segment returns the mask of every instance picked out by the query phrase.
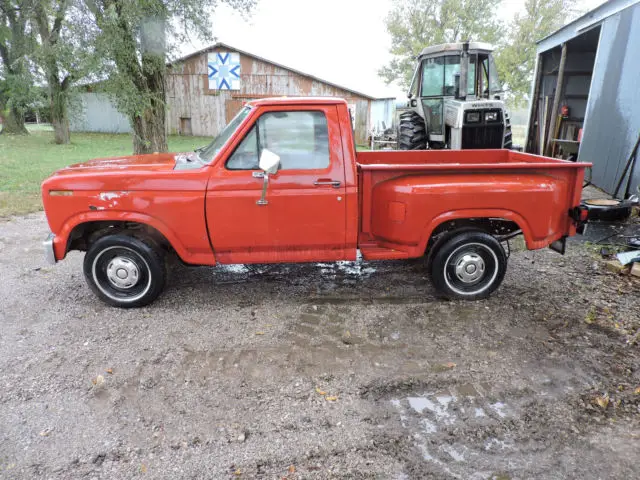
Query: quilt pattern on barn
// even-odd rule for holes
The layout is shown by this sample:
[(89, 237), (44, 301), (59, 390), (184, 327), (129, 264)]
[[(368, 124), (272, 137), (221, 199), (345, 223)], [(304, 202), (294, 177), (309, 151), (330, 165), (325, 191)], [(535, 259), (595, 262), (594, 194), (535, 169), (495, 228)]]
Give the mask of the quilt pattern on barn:
[(208, 68), (209, 90), (240, 90), (240, 77), (241, 69), (239, 52), (215, 52), (208, 55)]

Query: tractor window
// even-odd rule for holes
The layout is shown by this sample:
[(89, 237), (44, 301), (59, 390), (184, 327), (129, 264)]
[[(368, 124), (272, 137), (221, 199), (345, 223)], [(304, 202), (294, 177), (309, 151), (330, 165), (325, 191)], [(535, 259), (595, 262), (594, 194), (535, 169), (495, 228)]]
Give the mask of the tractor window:
[(467, 79), (467, 95), (474, 95), (476, 91), (476, 86), (475, 82), (476, 76), (477, 54), (470, 54), (469, 57), (469, 65)]
[(489, 94), (489, 85), (490, 87), (489, 78), (489, 72), (490, 70), (489, 65), (489, 61), (488, 57), (484, 57), (481, 61), (478, 78), (478, 96), (488, 98)]
[(421, 96), (443, 96), (444, 57), (440, 57), (438, 58), (428, 58), (423, 61), (422, 82)]
[(443, 95), (447, 96), (451, 96), (455, 95), (455, 75), (460, 73), (460, 56), (445, 56), (444, 77), (444, 84)]
[[(422, 89), (421, 96), (425, 97), (434, 96), (455, 96), (455, 81), (456, 75), (460, 73), (460, 57), (457, 55), (450, 55), (450, 56), (431, 58), (423, 60), (422, 81)], [(470, 55), (467, 85), (467, 94), (473, 95), (475, 91), (476, 59), (476, 55)]]
[(502, 92), (502, 87), (500, 83), (496, 66), (494, 60), (492, 56), (490, 56), (488, 61), (489, 67), (489, 90), (491, 94)]

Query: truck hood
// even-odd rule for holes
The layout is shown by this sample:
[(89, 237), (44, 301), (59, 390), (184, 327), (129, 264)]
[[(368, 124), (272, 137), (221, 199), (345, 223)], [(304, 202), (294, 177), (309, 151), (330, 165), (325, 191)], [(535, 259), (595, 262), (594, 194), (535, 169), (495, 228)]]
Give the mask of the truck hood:
[(104, 158), (92, 160), (68, 166), (55, 172), (43, 182), (42, 187), (43, 191), (60, 189), (65, 190), (97, 190), (102, 192), (107, 191), (128, 190), (188, 190), (205, 191), (208, 176), (198, 174), (205, 165), (193, 151), (189, 153), (160, 153)]
[(184, 156), (189, 154), (163, 153), (126, 156), (96, 159), (68, 166), (56, 172), (57, 175), (74, 174), (99, 174), (109, 170), (122, 172), (139, 171), (165, 171), (174, 169), (176, 162), (176, 157)]

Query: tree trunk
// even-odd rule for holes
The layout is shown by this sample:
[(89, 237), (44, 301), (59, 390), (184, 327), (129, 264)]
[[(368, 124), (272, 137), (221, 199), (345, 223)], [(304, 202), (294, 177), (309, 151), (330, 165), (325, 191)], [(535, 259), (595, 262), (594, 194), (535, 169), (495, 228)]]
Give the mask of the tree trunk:
[(164, 15), (149, 18), (141, 27), (141, 63), (139, 72), (142, 78), (146, 97), (148, 103), (141, 115), (135, 115), (133, 119), (134, 136), (133, 141), (134, 153), (143, 153), (164, 152), (168, 150), (165, 125), (165, 75), (166, 69), (165, 36), (166, 32)]
[(66, 144), (70, 143), (70, 132), (68, 114), (68, 88), (69, 84), (68, 77), (61, 82), (58, 80), (56, 71), (56, 76), (49, 78), (50, 104), (51, 106), (51, 120), (54, 131), (55, 144)]
[(52, 117), (52, 124), (54, 131), (54, 138), (56, 144), (70, 144), (70, 132), (69, 123), (68, 119), (64, 118), (58, 118)]
[(168, 148), (166, 140), (165, 121), (165, 113), (164, 100), (157, 102), (152, 102), (152, 106), (146, 109), (143, 114), (134, 116), (131, 120), (133, 131), (133, 146), (134, 154), (141, 154), (159, 152), (166, 152)]
[(3, 115), (3, 126), (2, 133), (20, 135), (28, 135), (29, 133), (25, 125), (24, 117), (17, 109), (10, 107)]

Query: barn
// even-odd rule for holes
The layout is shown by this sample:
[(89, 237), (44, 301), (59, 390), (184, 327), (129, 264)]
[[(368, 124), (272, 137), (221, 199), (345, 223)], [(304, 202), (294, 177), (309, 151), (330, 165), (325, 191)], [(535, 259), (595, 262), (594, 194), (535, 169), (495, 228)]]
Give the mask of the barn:
[(236, 48), (224, 43), (217, 43), (209, 47), (186, 56), (169, 64), (167, 73), (166, 90), (168, 108), (167, 115), (167, 129), (169, 134), (214, 136), (227, 124), (246, 102), (255, 99), (277, 96), (321, 96), (342, 97), (348, 102), (353, 121), (357, 144), (366, 144), (371, 128), (392, 127), (395, 114), (395, 98), (378, 98), (340, 86)]
[(628, 179), (630, 193), (636, 193), (640, 185), (640, 165), (625, 175), (625, 167), (640, 137), (640, 87), (638, 81), (640, 70), (637, 48), (640, 44), (640, 0), (610, 0), (538, 42), (536, 69), (532, 89), (527, 139), (527, 152), (567, 157), (593, 163), (590, 181), (612, 195), (623, 177), (622, 187), (617, 196), (624, 196)]
[[(174, 61), (167, 65), (166, 86), (166, 126), (168, 134), (214, 137), (227, 124), (246, 102), (255, 99), (278, 96), (328, 96), (345, 98), (351, 111), (357, 145), (366, 145), (372, 129), (379, 130), (392, 127), (395, 120), (395, 97), (379, 98), (349, 89), (279, 64), (223, 43), (218, 43)], [(92, 84), (90, 89), (80, 94), (70, 122), (72, 131), (115, 133), (127, 133), (132, 131), (126, 116), (119, 112), (107, 94), (101, 92)]]

